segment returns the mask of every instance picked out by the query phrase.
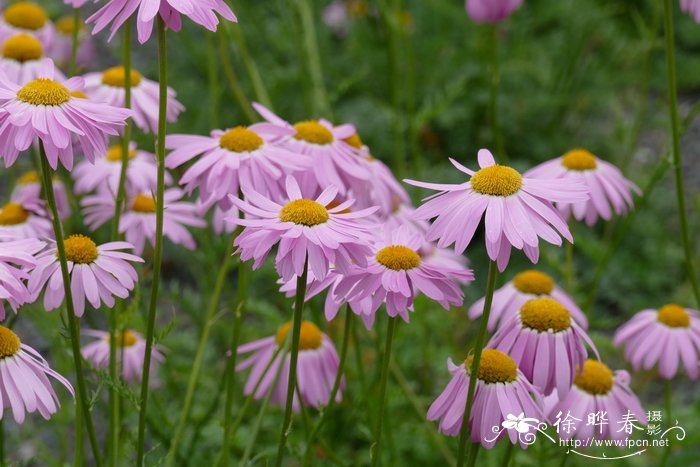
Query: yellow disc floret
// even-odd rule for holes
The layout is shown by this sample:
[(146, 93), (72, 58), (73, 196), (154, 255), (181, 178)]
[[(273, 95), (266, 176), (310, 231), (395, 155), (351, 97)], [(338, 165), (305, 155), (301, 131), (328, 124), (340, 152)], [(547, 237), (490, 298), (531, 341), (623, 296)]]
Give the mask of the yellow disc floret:
[[(515, 381), (517, 377), (517, 365), (513, 359), (503, 352), (495, 349), (483, 349), (479, 363), (478, 378), (488, 384), (501, 383), (507, 383)], [(473, 361), (473, 356), (469, 356), (464, 363), (465, 369), (470, 372)]]
[(4, 57), (15, 60), (20, 62), (24, 62), (32, 60), (37, 60), (43, 56), (43, 47), (40, 41), (32, 35), (23, 33), (11, 37), (4, 42), (2, 48), (2, 53)]
[[(309, 321), (302, 321), (300, 331), (299, 350), (314, 350), (320, 348), (322, 344), (322, 334), (319, 328), (313, 323)], [(292, 327), (292, 322), (290, 321), (279, 327), (276, 336), (276, 343), (280, 346), (284, 345), (288, 334)]]
[(606, 364), (594, 359), (587, 359), (584, 363), (583, 370), (574, 378), (574, 384), (580, 389), (592, 395), (605, 395), (613, 388), (614, 380), (612, 371)]
[(29, 30), (39, 30), (45, 25), (48, 20), (48, 16), (45, 10), (37, 4), (32, 2), (18, 2), (6, 8), (4, 12), (4, 18), (7, 23), (17, 28)]
[(156, 210), (156, 201), (152, 196), (143, 194), (138, 194), (134, 199), (132, 206), (132, 211), (142, 213), (154, 213)]
[(561, 160), (561, 164), (569, 170), (579, 171), (592, 170), (597, 167), (597, 159), (592, 153), (585, 149), (577, 148), (565, 153)]
[[(75, 27), (75, 23), (74, 19), (72, 15), (66, 15), (56, 20), (55, 25), (57, 30), (64, 35), (71, 36), (73, 32)], [(84, 23), (79, 21), (79, 30), (84, 29)]]
[(279, 217), (282, 222), (292, 222), (299, 225), (313, 226), (325, 223), (329, 219), (329, 215), (327, 209), (316, 201), (308, 199), (298, 199), (288, 203), (280, 210)]
[(512, 280), (513, 285), (521, 292), (526, 294), (541, 295), (547, 295), (551, 293), (554, 287), (554, 280), (548, 275), (536, 270), (526, 270), (516, 275)]
[(83, 235), (78, 234), (76, 235), (72, 235), (65, 239), (64, 243), (67, 259), (72, 262), (78, 264), (89, 264), (95, 261), (99, 255), (96, 243), (88, 237)]
[[(122, 347), (131, 347), (135, 345), (138, 341), (138, 337), (137, 337), (136, 333), (130, 330), (126, 330), (121, 333), (121, 335), (117, 336), (116, 342), (117, 346)], [(111, 337), (108, 334), (105, 339), (109, 342)]]
[(658, 321), (672, 328), (685, 327), (690, 327), (690, 316), (687, 312), (684, 307), (676, 304), (668, 304), (658, 309), (657, 316)]
[(17, 181), (17, 185), (27, 185), (40, 183), (39, 175), (37, 171), (29, 171), (24, 173), (19, 177)]
[(332, 143), (334, 139), (333, 135), (329, 129), (315, 120), (311, 120), (307, 121), (303, 121), (295, 124), (294, 128), (297, 132), (294, 136), (296, 139), (319, 145), (326, 145)]
[(405, 270), (409, 270), (418, 267), (420, 264), (420, 257), (418, 253), (412, 249), (403, 245), (393, 245), (382, 248), (376, 255), (377, 262), (390, 269), (398, 271)]
[[(102, 83), (106, 85), (117, 87), (125, 87), (126, 83), (126, 74), (123, 66), (115, 66), (104, 71), (102, 77)], [(131, 86), (135, 87), (139, 85), (142, 79), (142, 75), (136, 70), (132, 69), (130, 74), (131, 78)]]
[(11, 357), (19, 351), (21, 346), (21, 342), (19, 338), (13, 331), (8, 328), (4, 326), (0, 326), (0, 358)]
[(20, 101), (34, 105), (57, 106), (66, 103), (71, 99), (71, 95), (69, 89), (62, 84), (53, 80), (46, 78), (38, 78), (27, 83), (17, 92), (17, 97)]
[(250, 152), (258, 149), (263, 145), (264, 141), (258, 134), (244, 126), (238, 126), (229, 130), (221, 136), (219, 146), (233, 152)]
[(536, 298), (528, 301), (521, 307), (520, 312), (521, 321), (524, 326), (540, 332), (546, 332), (550, 330), (554, 332), (560, 332), (568, 329), (571, 325), (571, 317), (569, 311), (559, 302), (551, 298)]
[(355, 133), (349, 137), (344, 139), (343, 141), (357, 149), (362, 149), (363, 147), (363, 143), (358, 133)]
[(514, 169), (510, 167), (502, 165), (494, 165), (479, 170), (470, 178), (471, 186), (476, 192), (487, 195), (507, 197), (518, 192), (522, 185), (522, 175)]
[[(105, 159), (111, 162), (121, 162), (123, 153), (121, 145), (114, 145), (109, 148), (107, 153)], [(127, 156), (129, 160), (133, 159), (136, 155), (136, 150), (131, 148), (128, 152)]]
[(26, 222), (29, 216), (29, 212), (20, 204), (11, 202), (8, 203), (0, 209), (0, 225), (7, 226), (17, 225)]

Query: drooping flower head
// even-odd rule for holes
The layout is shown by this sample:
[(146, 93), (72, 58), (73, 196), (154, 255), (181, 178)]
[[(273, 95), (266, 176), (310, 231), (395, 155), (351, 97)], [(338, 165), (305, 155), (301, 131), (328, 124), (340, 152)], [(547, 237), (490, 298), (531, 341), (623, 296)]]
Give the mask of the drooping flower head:
[[(632, 432), (641, 429), (640, 425), (645, 425), (648, 420), (639, 400), (629, 387), (630, 377), (627, 371), (619, 370), (614, 372), (603, 362), (589, 358), (581, 367), (567, 396), (559, 400), (553, 395), (545, 401), (549, 421), (553, 423), (568, 418), (574, 425), (573, 429), (558, 429), (558, 436), (565, 440), (573, 438), (587, 440), (592, 438), (622, 440), (629, 438)], [(605, 414), (608, 423), (589, 423), (589, 414)], [(628, 417), (628, 421), (634, 425), (628, 428), (623, 427), (624, 417)]]
[(237, 126), (227, 130), (213, 130), (209, 136), (183, 135), (169, 135), (166, 139), (166, 147), (173, 150), (166, 159), (166, 167), (173, 169), (197, 157), (195, 162), (183, 175), (180, 180), (189, 194), (198, 188), (202, 202), (207, 207), (217, 202), (224, 211), (232, 207), (227, 195), (238, 193), (241, 188), (253, 190), (275, 201), (280, 201), (285, 196), (284, 183), (287, 174), (307, 168), (310, 162), (309, 158), (289, 151), (273, 143), (281, 137), (294, 134), (295, 130), (266, 123), (259, 123), (247, 127)]
[(588, 191), (583, 182), (576, 180), (540, 179), (523, 176), (513, 168), (496, 164), (492, 154), (484, 148), (477, 154), (481, 169), (475, 172), (452, 160), (453, 165), (460, 171), (470, 176), (470, 180), (461, 184), (437, 184), (406, 180), (409, 184), (441, 192), (427, 200), (414, 213), (418, 219), (435, 219), (428, 232), (427, 240), (438, 240), (438, 247), (446, 247), (454, 243), (457, 253), (463, 252), (471, 241), (482, 217), (485, 217), (486, 246), (489, 257), (498, 263), (499, 270), (503, 271), (508, 263), (512, 247), (523, 250), (527, 257), (535, 264), (539, 258), (539, 238), (555, 245), (562, 245), (562, 236), (571, 243), (573, 240), (565, 221), (551, 204), (555, 202), (578, 202), (588, 199)]
[(26, 287), (25, 282), (28, 277), (27, 271), (36, 265), (35, 255), (44, 248), (45, 244), (39, 240), (31, 238), (25, 239), (15, 239), (7, 241), (1, 241), (6, 239), (0, 238), (0, 322), (6, 318), (5, 307), (5, 302), (9, 303), (11, 308), (16, 313), (19, 306), (31, 301), (31, 297)]
[(372, 239), (371, 225), (360, 221), (375, 212), (376, 208), (347, 212), (353, 201), (347, 201), (333, 208), (326, 207), (335, 199), (338, 190), (334, 187), (326, 188), (315, 200), (304, 198), (295, 179), (289, 175), (286, 180), (286, 202), (279, 204), (254, 191), (243, 189), (246, 201), (230, 196), (231, 200), (241, 211), (256, 218), (228, 219), (233, 224), (238, 224), (245, 227), (234, 243), (243, 261), (254, 259), (254, 268), (258, 269), (274, 245), (278, 245), (275, 267), (285, 282), (303, 274), (305, 261), (308, 257), (308, 271), (319, 280), (324, 280), (332, 264), (341, 271), (348, 271), (353, 264), (365, 266), (369, 252), (369, 243)]
[[(332, 342), (313, 322), (303, 321), (301, 328), (297, 368), (297, 382), (299, 390), (294, 392), (293, 411), (300, 411), (299, 395), (300, 393), (306, 406), (319, 408), (328, 404), (334, 383), (338, 375), (339, 363), (338, 355)], [(287, 340), (291, 341), (290, 329), (293, 323), (289, 322), (280, 327), (275, 335), (239, 346), (238, 354), (253, 353), (237, 365), (236, 371), (241, 371), (252, 367), (244, 388), (244, 395), (250, 395), (258, 387), (254, 395), (255, 400), (263, 398), (272, 391), (271, 402), (283, 407), (285, 405), (289, 375), (290, 356), (286, 351), (275, 352), (284, 347)], [(336, 402), (340, 402), (345, 384), (344, 377), (336, 395)], [(273, 357), (275, 361), (267, 368)]]
[(524, 0), (465, 0), (465, 8), (470, 18), (477, 23), (497, 23), (507, 18), (522, 5)]
[[(58, 19), (55, 24), (56, 30), (51, 47), (47, 50), (47, 54), (60, 66), (64, 67), (69, 65), (72, 53), (73, 34), (75, 26), (75, 21), (73, 15), (67, 15)], [(78, 24), (79, 29), (78, 34), (78, 46), (76, 58), (78, 66), (86, 66), (95, 58), (96, 52), (95, 44), (90, 36), (85, 30), (85, 24), (81, 20)]]
[[(136, 70), (131, 69), (131, 106), (132, 112), (131, 116), (136, 126), (146, 133), (156, 133), (158, 128), (159, 110), (159, 83), (146, 78)], [(116, 66), (101, 72), (89, 73), (84, 76), (85, 82), (85, 94), (96, 102), (103, 102), (116, 107), (125, 107), (125, 94), (126, 78), (124, 66)], [(176, 122), (179, 115), (185, 108), (176, 98), (176, 92), (168, 86), (167, 95), (167, 111), (166, 118), (169, 123)]]
[(681, 10), (693, 17), (694, 20), (698, 23), (700, 23), (700, 0), (680, 0)]
[(15, 197), (8, 203), (0, 207), (0, 242), (3, 238), (16, 238), (20, 239), (27, 238), (51, 238), (53, 235), (53, 226), (48, 214), (43, 207), (43, 203), (38, 198), (22, 192), (19, 196)]
[(182, 24), (181, 14), (186, 16), (196, 23), (211, 31), (216, 31), (219, 21), (217, 14), (229, 21), (236, 22), (236, 17), (224, 0), (108, 0), (104, 6), (88, 19), (86, 23), (94, 23), (93, 35), (110, 26), (111, 33), (108, 40), (111, 40), (120, 28), (130, 17), (135, 16), (139, 42), (143, 44), (150, 38), (157, 15), (159, 15), (166, 24), (168, 28), (174, 31), (180, 31)]
[[(501, 427), (503, 422), (511, 415), (523, 414), (527, 419), (544, 420), (542, 397), (538, 391), (528, 380), (511, 357), (501, 351), (493, 349), (483, 349), (481, 356), (470, 419), (470, 428), (471, 440), (487, 448), (493, 447), (497, 441), (505, 436), (506, 429), (497, 434), (493, 432), (494, 427)], [(446, 388), (431, 405), (427, 414), (427, 420), (439, 420), (439, 431), (450, 436), (457, 436), (462, 425), (468, 390), (472, 357), (470, 356), (461, 365), (456, 365), (448, 358), (447, 365), (452, 377)], [(507, 430), (511, 443), (516, 444), (519, 440), (518, 432), (514, 430)], [(525, 447), (522, 438), (520, 444)]]
[[(521, 308), (527, 301), (536, 298), (547, 297), (555, 299), (565, 307), (579, 326), (584, 330), (588, 328), (588, 322), (585, 315), (570, 296), (558, 286), (550, 276), (538, 270), (526, 270), (515, 275), (512, 280), (494, 292), (488, 324), (488, 330), (492, 332), (507, 323)], [(482, 315), (484, 304), (483, 296), (469, 308), (468, 314), (470, 319), (475, 319)]]
[[(0, 69), (6, 74), (10, 81), (19, 84), (25, 83), (40, 77), (43, 67), (42, 60), (44, 57), (44, 47), (40, 41), (35, 36), (25, 33), (20, 33), (8, 37), (1, 45)], [(57, 79), (64, 80), (65, 78), (61, 72), (57, 70), (55, 71)]]
[(571, 317), (570, 313), (562, 304), (551, 298), (535, 298), (524, 303), (516, 314), (499, 329), (489, 342), (488, 347), (497, 349), (507, 353), (515, 360), (522, 371), (533, 384), (545, 395), (550, 395), (556, 388), (560, 397), (566, 397), (576, 375), (577, 368), (582, 366), (587, 357), (586, 343), (597, 354), (596, 346)]
[(665, 379), (672, 379), (678, 374), (681, 363), (688, 377), (693, 380), (697, 379), (700, 374), (700, 312), (674, 304), (668, 304), (656, 310), (652, 309), (642, 310), (636, 314), (616, 331), (613, 342), (617, 346), (625, 345), (625, 357), (636, 371), (642, 368), (649, 369), (658, 364), (658, 370), (661, 377)]
[[(15, 187), (12, 192), (11, 199), (16, 200), (25, 200), (39, 205), (43, 205), (43, 201), (41, 197), (42, 191), (40, 176), (36, 171), (28, 171), (21, 175), (17, 180)], [(54, 176), (52, 185), (60, 219), (65, 219), (70, 216), (72, 211), (67, 190), (60, 177)]]
[[(118, 335), (116, 340), (118, 365), (121, 369), (123, 379), (130, 384), (140, 382), (143, 372), (146, 342), (141, 334), (132, 330), (125, 330)], [(81, 331), (83, 335), (90, 336), (97, 339), (81, 347), (81, 354), (94, 368), (106, 371), (109, 369), (110, 357), (110, 333), (102, 331), (87, 329)], [(153, 376), (157, 369), (157, 365), (164, 361), (164, 356), (159, 345), (155, 345), (152, 350), (150, 370)]]
[(40, 40), (44, 47), (49, 47), (52, 43), (55, 32), (54, 26), (51, 22), (45, 9), (37, 3), (25, 1), (20, 1), (12, 4), (5, 8), (0, 19), (0, 43), (11, 36), (21, 33), (31, 34)]
[(572, 213), (577, 220), (584, 221), (591, 227), (599, 218), (610, 220), (613, 214), (623, 215), (633, 208), (633, 202), (632, 193), (642, 194), (636, 185), (625, 178), (618, 168), (606, 161), (600, 159), (585, 149), (574, 149), (560, 157), (543, 163), (527, 171), (524, 175), (535, 178), (559, 178), (567, 180), (582, 180), (588, 188), (590, 196), (588, 200), (572, 203), (558, 202), (557, 206), (564, 218), (568, 219)]
[[(71, 287), (76, 317), (84, 314), (86, 299), (96, 310), (102, 303), (111, 309), (115, 304), (114, 296), (126, 299), (138, 279), (136, 271), (130, 262), (144, 262), (140, 257), (118, 250), (132, 250), (132, 245), (125, 242), (110, 242), (98, 246), (92, 239), (83, 235), (71, 235), (64, 240), (65, 249), (70, 273)], [(30, 272), (28, 287), (35, 300), (44, 289), (44, 307), (48, 312), (57, 308), (64, 302), (64, 289), (57, 249), (54, 245), (37, 256), (37, 267)]]
[(107, 135), (116, 136), (130, 114), (129, 110), (94, 102), (88, 99), (77, 97), (73, 94), (82, 90), (84, 83), (83, 79), (77, 77), (64, 81), (55, 79), (56, 73), (53, 62), (49, 59), (44, 59), (38, 78), (23, 84), (14, 84), (0, 71), (0, 107), (3, 111), (0, 115), (0, 155), (4, 160), (6, 167), (11, 166), (16, 160), (20, 152), (27, 150), (36, 138), (40, 139), (44, 146), (49, 163), (53, 169), (57, 168), (59, 159), (68, 170), (72, 169), (74, 149), (72, 139), (76, 138), (84, 155), (91, 161), (107, 151)]
[(37, 411), (46, 421), (56, 412), (61, 405), (48, 377), (52, 377), (60, 383), (74, 396), (74, 390), (70, 383), (62, 376), (50, 368), (46, 360), (33, 348), (23, 343), (13, 331), (4, 326), (0, 326), (0, 390), (3, 396), (0, 405), (0, 419), (3, 419), (4, 409), (11, 409), (14, 420), (20, 424), (24, 422), (26, 413), (33, 413)]

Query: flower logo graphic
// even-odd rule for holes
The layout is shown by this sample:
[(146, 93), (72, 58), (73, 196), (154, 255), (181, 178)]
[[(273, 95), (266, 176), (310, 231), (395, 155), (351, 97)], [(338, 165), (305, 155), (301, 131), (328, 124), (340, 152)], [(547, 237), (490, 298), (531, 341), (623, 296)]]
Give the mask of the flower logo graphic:
[(512, 414), (508, 414), (507, 419), (502, 422), (503, 428), (508, 429), (515, 429), (519, 433), (523, 434), (528, 433), (533, 425), (537, 427), (539, 420), (532, 418), (528, 418), (524, 417), (524, 413), (522, 411), (517, 417)]

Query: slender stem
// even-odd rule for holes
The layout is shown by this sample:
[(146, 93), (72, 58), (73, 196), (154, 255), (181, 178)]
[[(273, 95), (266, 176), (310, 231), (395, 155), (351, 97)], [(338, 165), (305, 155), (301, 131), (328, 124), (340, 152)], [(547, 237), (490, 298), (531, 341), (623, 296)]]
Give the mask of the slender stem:
[(387, 328), (380, 380), (379, 405), (378, 418), (375, 436), (375, 442), (371, 450), (371, 464), (373, 467), (379, 465), (381, 454), (381, 440), (386, 401), (386, 392), (393, 339), (397, 322), (397, 318), (393, 317), (388, 318)]
[(292, 420), (292, 409), (297, 377), (297, 368), (300, 334), (304, 304), (306, 292), (308, 271), (308, 256), (305, 260), (304, 268), (302, 275), (297, 278), (296, 291), (293, 320), (293, 330), (290, 354), (290, 360), (286, 399), (285, 414), (278, 446), (276, 462), (275, 465), (281, 467), (284, 456), (287, 439), (291, 430)]
[(63, 283), (66, 309), (76, 375), (78, 393), (77, 397), (81, 408), (93, 453), (95, 464), (100, 467), (102, 463), (100, 452), (90, 411), (89, 402), (82, 366), (82, 357), (80, 351), (80, 338), (79, 323), (75, 313), (70, 279), (64, 242), (64, 236), (55, 198), (51, 171), (42, 141), (39, 145), (41, 170), (44, 193), (50, 209)]
[(84, 445), (83, 438), (84, 440), (83, 431), (83, 417), (82, 413), (81, 404), (76, 404), (76, 412), (75, 435), (76, 439), (75, 440), (74, 467), (82, 467), (84, 462)]
[(686, 207), (683, 170), (683, 164), (680, 140), (680, 128), (677, 89), (675, 48), (673, 16), (673, 5), (671, 0), (664, 0), (665, 12), (665, 38), (668, 90), (674, 170), (676, 185), (676, 190), (685, 260), (688, 277), (691, 284), (697, 305), (700, 306), (700, 288), (693, 261)]
[(306, 66), (311, 86), (311, 108), (314, 115), (331, 117), (331, 109), (329, 104), (324, 80), (319, 48), (314, 18), (314, 12), (312, 7), (311, 0), (293, 0), (296, 7), (300, 23), (300, 29), (302, 36), (302, 44)]
[(219, 40), (219, 50), (222, 68), (226, 77), (232, 94), (239, 106), (241, 111), (250, 123), (257, 121), (256, 115), (252, 108), (250, 103), (241, 86), (236, 73), (231, 62), (227, 45), (224, 28), (221, 28), (217, 33)]
[(503, 456), (501, 463), (501, 467), (508, 467), (511, 461), (514, 449), (514, 445), (507, 436), (504, 440), (504, 441), (506, 445), (506, 450)]
[(207, 344), (212, 327), (215, 321), (216, 314), (225, 283), (231, 259), (232, 247), (229, 245), (220, 267), (214, 289), (211, 296), (210, 302), (190, 373), (184, 401), (166, 460), (165, 465), (172, 466), (176, 461), (176, 456), (192, 409), (192, 405), (204, 359)]
[(349, 304), (346, 304), (345, 328), (344, 330), (338, 369), (334, 384), (332, 388), (327, 406), (323, 410), (321, 417), (308, 436), (306, 449), (304, 457), (304, 466), (310, 466), (313, 452), (312, 447), (315, 440), (322, 428), (326, 420), (328, 415), (334, 406), (336, 397), (341, 385), (348, 348), (348, 344), (350, 339), (354, 315)]
[(159, 118), (156, 154), (157, 158), (156, 226), (152, 287), (147, 320), (146, 343), (142, 378), (137, 448), (137, 467), (143, 466), (144, 459), (145, 429), (150, 375), (151, 359), (154, 341), (156, 312), (157, 308), (163, 250), (164, 179), (165, 171), (164, 165), (167, 106), (167, 89), (168, 84), (167, 67), (166, 29), (163, 18), (158, 14), (158, 50), (159, 72)]
[(504, 146), (500, 128), (499, 107), (500, 77), (500, 68), (498, 47), (499, 43), (498, 32), (498, 24), (489, 25), (489, 46), (490, 63), (489, 70), (489, 100), (492, 138), (495, 149), (501, 158), (507, 162), (508, 158)]
[(69, 76), (75, 76), (77, 72), (77, 56), (79, 45), (79, 35), (80, 29), (82, 22), (79, 8), (75, 8), (73, 14), (73, 26), (71, 48), (71, 52), (69, 66)]
[[(665, 380), (664, 394), (665, 404), (665, 410), (666, 412), (665, 417), (669, 424), (673, 426), (672, 401), (672, 385), (671, 380)], [(660, 467), (665, 467), (669, 458), (671, 450), (670, 445), (666, 447), (660, 462)]]
[[(495, 261), (491, 261), (489, 265), (485, 298), (483, 311), (478, 332), (474, 346), (473, 358), (470, 373), (469, 383), (464, 415), (460, 432), (459, 447), (457, 461), (457, 466), (462, 467), (464, 464), (466, 447), (469, 437), (469, 423), (476, 384), (480, 360), (485, 338), (487, 325), (489, 319), (495, 286), (497, 273), (497, 266)], [(475, 452), (478, 448), (479, 444), (474, 444), (469, 456), (472, 460), (471, 452)], [(474, 460), (476, 456), (474, 453)]]
[(475, 465), (479, 450), (481, 445), (477, 443), (474, 443), (469, 451), (467, 462), (468, 467), (472, 467)]
[(226, 22), (223, 25), (224, 30), (236, 43), (237, 48), (247, 73), (249, 79), (252, 85), (255, 98), (258, 102), (269, 108), (272, 108), (272, 103), (257, 66), (249, 50), (240, 24), (230, 24)]

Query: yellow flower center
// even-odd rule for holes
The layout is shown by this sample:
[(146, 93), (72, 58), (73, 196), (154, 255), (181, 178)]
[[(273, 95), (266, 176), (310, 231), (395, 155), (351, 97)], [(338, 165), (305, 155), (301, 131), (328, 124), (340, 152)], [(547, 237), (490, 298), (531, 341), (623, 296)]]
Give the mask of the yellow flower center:
[(75, 98), (86, 99), (88, 99), (88, 97), (84, 92), (80, 91), (74, 91), (70, 93), (71, 96)]
[(547, 295), (551, 293), (554, 287), (554, 280), (548, 275), (536, 270), (526, 270), (516, 275), (512, 280), (513, 285), (521, 292), (526, 294), (543, 295)]
[(546, 332), (551, 329), (555, 332), (560, 332), (568, 329), (571, 325), (571, 317), (569, 311), (559, 302), (551, 298), (538, 298), (527, 301), (521, 308), (520, 313), (522, 324), (526, 327), (541, 332)]
[(10, 202), (5, 205), (0, 211), (0, 225), (9, 226), (25, 223), (29, 216), (29, 212), (23, 208), (23, 206), (17, 203)]
[[(131, 347), (135, 345), (138, 340), (137, 336), (132, 330), (126, 330), (121, 333), (121, 335), (117, 336), (117, 340), (116, 344), (120, 347)], [(108, 343), (110, 340), (110, 336), (109, 335), (105, 336)]]
[(136, 212), (143, 213), (154, 213), (156, 210), (156, 203), (154, 198), (150, 195), (138, 194), (135, 198), (132, 206), (132, 210)]
[(22, 174), (19, 178), (17, 182), (18, 185), (26, 185), (40, 183), (39, 174), (35, 171), (29, 171)]
[(596, 157), (586, 149), (577, 148), (567, 152), (562, 158), (561, 162), (563, 166), (570, 170), (581, 171), (596, 169), (597, 165)]
[(326, 145), (332, 143), (334, 139), (330, 130), (315, 120), (309, 120), (294, 124), (294, 128), (297, 132), (294, 136), (296, 139), (319, 145)]
[(31, 30), (37, 30), (42, 28), (48, 20), (48, 16), (45, 10), (40, 6), (35, 3), (29, 2), (18, 2), (8, 7), (4, 12), (4, 18), (7, 23), (17, 28)]
[[(61, 33), (68, 36), (72, 35), (75, 25), (74, 19), (72, 15), (68, 15), (60, 18), (55, 22), (56, 29)], [(79, 23), (79, 30), (84, 30), (84, 24), (81, 20)]]
[(78, 264), (89, 264), (95, 261), (99, 254), (95, 242), (87, 236), (78, 234), (76, 235), (72, 235), (65, 239), (64, 243), (67, 259), (72, 262)]
[(418, 253), (412, 249), (402, 245), (393, 245), (382, 248), (376, 255), (377, 262), (390, 269), (398, 271), (405, 270), (409, 270), (418, 267), (420, 264), (420, 257)]
[[(322, 334), (319, 328), (313, 323), (309, 321), (302, 321), (301, 325), (299, 345), (299, 350), (314, 350), (320, 348), (322, 344)], [(288, 334), (292, 327), (292, 322), (290, 321), (279, 327), (276, 336), (276, 341), (279, 346), (284, 345)]]
[[(105, 159), (111, 162), (121, 162), (123, 153), (121, 145), (112, 145), (109, 149), (105, 157)], [(127, 156), (129, 160), (133, 159), (136, 155), (136, 150), (130, 149)]]
[(363, 143), (358, 133), (354, 133), (354, 134), (347, 138), (343, 140), (343, 141), (352, 146), (358, 149), (362, 149), (363, 145)]
[[(326, 209), (328, 210), (333, 209), (337, 207), (342, 204), (340, 201), (334, 200), (332, 201), (326, 205)], [(338, 214), (344, 214), (351, 213), (352, 211), (349, 207), (338, 212)]]
[(43, 56), (43, 47), (40, 41), (36, 37), (23, 33), (11, 37), (4, 42), (2, 48), (2, 52), (3, 56), (21, 62), (32, 60), (37, 60)]
[[(479, 364), (478, 375), (478, 379), (490, 384), (499, 383), (509, 383), (515, 381), (517, 377), (517, 365), (513, 359), (503, 352), (495, 349), (483, 349)], [(464, 363), (465, 369), (469, 372), (473, 362), (473, 356), (469, 356)]]
[(509, 196), (515, 194), (520, 190), (522, 183), (522, 176), (514, 169), (510, 167), (502, 165), (494, 165), (479, 170), (472, 176), (470, 180), (472, 188), (477, 192), (482, 194), (496, 196)]
[(658, 321), (672, 328), (683, 327), (690, 327), (690, 317), (686, 310), (682, 306), (675, 304), (668, 304), (658, 309), (657, 316)]
[[(103, 71), (102, 83), (106, 85), (117, 87), (125, 87), (126, 81), (126, 76), (124, 66), (116, 66)], [(136, 70), (132, 69), (130, 74), (131, 78), (131, 86), (134, 87), (139, 85), (142, 79), (142, 75)]]
[(57, 106), (67, 102), (72, 98), (69, 89), (62, 84), (47, 78), (38, 78), (27, 83), (17, 92), (17, 97), (20, 101), (34, 105)]
[(574, 378), (574, 384), (580, 389), (592, 395), (605, 395), (612, 389), (614, 382), (612, 370), (606, 364), (594, 359), (587, 359), (584, 363), (583, 370)]
[(329, 218), (328, 210), (325, 207), (313, 200), (307, 199), (299, 199), (287, 203), (281, 210), (279, 214), (280, 220), (284, 222), (292, 222), (299, 225), (313, 226), (325, 223)]
[(259, 149), (264, 143), (263, 139), (258, 134), (244, 126), (237, 126), (227, 131), (220, 139), (220, 147), (233, 152), (249, 152)]
[(17, 353), (20, 349), (21, 342), (19, 338), (13, 331), (8, 328), (4, 326), (0, 326), (0, 358), (10, 357)]

